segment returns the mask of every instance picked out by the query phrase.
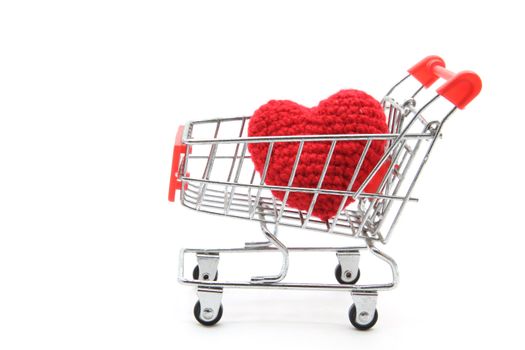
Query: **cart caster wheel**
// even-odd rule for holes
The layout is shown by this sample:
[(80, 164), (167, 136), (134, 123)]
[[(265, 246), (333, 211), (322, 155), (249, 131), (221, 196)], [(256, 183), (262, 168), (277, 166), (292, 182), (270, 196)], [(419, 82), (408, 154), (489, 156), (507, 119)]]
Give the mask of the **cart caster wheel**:
[[(201, 308), (200, 301), (197, 301), (194, 308), (194, 316), (199, 323), (206, 326), (212, 326), (216, 324), (221, 319), (223, 312), (223, 308), (221, 303), (221, 305), (218, 312), (216, 313), (215, 318), (205, 319), (201, 318)], [(210, 317), (212, 317), (212, 310), (209, 310)], [(205, 311), (205, 316), (206, 314), (206, 309)]]
[(374, 315), (372, 319), (368, 321), (366, 320), (371, 318), (370, 317), (367, 313), (362, 313), (359, 317), (361, 319), (365, 319), (364, 323), (363, 324), (361, 320), (358, 320), (358, 317), (356, 314), (356, 308), (354, 304), (351, 305), (349, 312), (349, 317), (350, 321), (355, 328), (359, 330), (367, 330), (373, 327), (376, 323), (378, 319), (378, 314), (377, 310), (378, 309), (374, 310)]
[[(194, 269), (192, 273), (193, 279), (198, 281), (200, 272), (199, 270), (199, 266), (197, 264)], [(207, 281), (209, 280), (209, 276), (205, 274), (203, 277), (203, 280)], [(218, 277), (218, 270), (215, 275), (214, 281), (217, 281)]]
[[(335, 270), (335, 276), (337, 280), (340, 284), (349, 284), (349, 285), (357, 283), (360, 277), (360, 270), (359, 268), (357, 274), (354, 279), (348, 280), (343, 280), (342, 277), (342, 269), (340, 264), (338, 264)], [(352, 278), (352, 276), (348, 276), (348, 278)]]

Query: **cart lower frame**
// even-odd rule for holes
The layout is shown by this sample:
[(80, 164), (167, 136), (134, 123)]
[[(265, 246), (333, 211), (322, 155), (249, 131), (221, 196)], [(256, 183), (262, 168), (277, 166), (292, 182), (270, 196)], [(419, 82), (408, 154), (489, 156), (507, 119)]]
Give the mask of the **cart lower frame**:
[[(269, 241), (261, 242), (247, 242), (244, 247), (234, 248), (203, 249), (195, 248), (184, 248), (180, 251), (178, 280), (181, 284), (197, 286), (197, 292), (198, 300), (194, 309), (194, 314), (197, 320), (204, 325), (213, 325), (221, 319), (223, 310), (221, 302), (224, 288), (281, 289), (339, 291), (350, 292), (354, 303), (349, 309), (349, 317), (352, 324), (358, 329), (363, 330), (371, 328), (376, 322), (378, 316), (376, 308), (379, 291), (395, 289), (399, 282), (399, 272), (395, 260), (377, 248), (372, 239), (365, 240), (366, 245), (338, 247), (333, 246), (311, 247), (286, 247), (267, 227), (262, 221), (261, 230)], [(252, 277), (250, 281), (218, 281), (218, 266), (221, 254), (244, 253), (260, 253), (262, 252), (281, 252), (283, 260), (281, 271), (274, 276), (260, 276)], [(298, 283), (282, 282), (288, 270), (289, 256), (291, 252), (330, 252), (335, 253), (339, 262), (335, 271), (339, 284), (315, 283)], [(391, 282), (378, 284), (357, 284), (360, 274), (359, 263), (361, 250), (367, 250), (374, 256), (387, 264), (391, 271), (392, 277)], [(189, 254), (195, 254), (197, 261), (191, 279), (185, 278), (185, 257)]]

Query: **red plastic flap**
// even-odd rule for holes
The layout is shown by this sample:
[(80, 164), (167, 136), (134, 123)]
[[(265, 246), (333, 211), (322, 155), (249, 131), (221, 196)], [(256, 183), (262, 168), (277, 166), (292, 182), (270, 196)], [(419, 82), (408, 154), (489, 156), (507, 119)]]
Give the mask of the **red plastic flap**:
[(172, 165), (170, 179), (168, 199), (169, 201), (174, 202), (175, 198), (176, 190), (180, 190), (182, 187), (182, 183), (179, 179), (178, 171), (181, 157), (181, 155), (185, 153), (185, 146), (182, 141), (182, 138), (184, 130), (184, 126), (179, 126), (176, 137), (173, 154)]

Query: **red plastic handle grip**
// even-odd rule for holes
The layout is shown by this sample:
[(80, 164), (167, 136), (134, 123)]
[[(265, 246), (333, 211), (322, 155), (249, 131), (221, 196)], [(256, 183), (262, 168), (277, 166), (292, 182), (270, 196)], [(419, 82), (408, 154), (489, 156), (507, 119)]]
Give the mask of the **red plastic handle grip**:
[(182, 141), (182, 137), (184, 129), (184, 126), (179, 126), (177, 131), (173, 154), (172, 165), (170, 179), (168, 198), (169, 201), (174, 202), (175, 198), (176, 190), (180, 190), (182, 187), (182, 183), (179, 179), (179, 175), (178, 172), (180, 160), (181, 155), (185, 153), (185, 146)]
[(456, 106), (461, 109), (465, 108), (479, 93), (482, 87), (482, 82), (478, 75), (471, 71), (462, 71), (455, 74), (446, 68), (444, 60), (438, 56), (428, 56), (409, 69), (408, 72), (422, 84), (427, 88), (440, 78), (447, 80), (443, 85), (436, 90), (438, 94), (444, 97)]

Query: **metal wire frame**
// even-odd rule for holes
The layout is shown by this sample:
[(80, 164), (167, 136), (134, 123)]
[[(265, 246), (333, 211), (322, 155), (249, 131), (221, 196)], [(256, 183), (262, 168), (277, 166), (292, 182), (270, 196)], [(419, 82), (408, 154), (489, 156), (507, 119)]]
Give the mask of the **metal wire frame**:
[[(431, 129), (422, 114), (440, 96), (436, 96), (416, 111), (414, 97), (420, 92), (421, 87), (403, 104), (397, 103), (390, 95), (395, 88), (405, 81), (406, 77), (391, 89), (382, 102), (388, 121), (389, 134), (317, 135), (304, 135), (249, 137), (244, 135), (249, 117), (226, 118), (196, 121), (187, 124), (183, 138), (187, 151), (178, 174), (187, 174), (189, 160), (207, 160), (201, 176), (182, 176), (181, 180), (186, 185), (181, 192), (181, 203), (187, 207), (204, 212), (253, 220), (275, 225), (276, 229), (279, 225), (295, 227), (387, 242), (406, 203), (418, 199), (411, 197), (412, 189), (440, 132), (442, 124), (455, 109)], [(323, 189), (322, 185), (336, 146), (339, 142), (358, 142), (365, 143), (359, 162), (345, 191)], [(303, 188), (292, 186), (304, 146), (308, 142), (330, 142), (330, 147), (316, 188)], [(265, 181), (275, 144), (283, 142), (296, 142), (298, 147), (287, 186), (266, 185)], [(387, 140), (387, 151), (357, 190), (351, 191), (371, 144), (374, 140)], [(250, 157), (247, 147), (251, 143), (269, 143), (263, 171), (259, 178), (254, 168), (249, 181), (242, 179), (243, 170), (253, 164), (245, 161)], [(341, 199), (337, 213), (332, 220), (325, 222), (311, 216), (319, 195), (338, 195)], [(290, 193), (312, 193), (311, 204), (306, 212), (286, 206)], [(367, 185), (387, 160), (391, 162), (378, 190), (373, 193), (364, 192)], [(231, 161), (225, 181), (209, 177), (217, 159)], [(194, 129), (204, 124), (214, 127), (213, 138), (197, 138), (193, 136)], [(235, 137), (219, 137), (220, 126), (240, 123), (239, 131)], [(421, 148), (427, 148), (414, 176), (407, 176)], [(217, 155), (219, 145), (234, 145), (233, 155)], [(190, 154), (191, 146), (209, 148), (208, 154)], [(413, 126), (418, 119), (425, 126), (421, 132), (413, 133)], [(385, 229), (386, 235), (380, 231), (385, 225), (385, 218), (391, 213), (395, 217)], [(279, 201), (271, 194), (271, 190), (284, 192), (283, 200)], [(345, 208), (346, 202), (350, 196), (357, 200), (355, 205)], [(430, 146), (421, 147), (424, 140), (430, 141)], [(408, 189), (402, 184), (408, 179), (409, 183)], [(393, 213), (395, 202), (400, 203)]]
[[(422, 113), (438, 99), (438, 94), (417, 110), (415, 98), (423, 89), (422, 85), (402, 104), (397, 103), (390, 94), (409, 78), (409, 74), (393, 87), (381, 102), (387, 116), (388, 133), (376, 135), (295, 135), (283, 137), (246, 137), (246, 127), (249, 117), (218, 119), (188, 123), (184, 132), (183, 141), (186, 145), (186, 151), (178, 170), (179, 178), (182, 182), (181, 203), (188, 208), (212, 214), (258, 221), (267, 242), (247, 242), (243, 248), (211, 249), (182, 249), (180, 254), (178, 279), (180, 283), (196, 286), (201, 310), (199, 321), (220, 309), (223, 288), (257, 288), (350, 291), (354, 303), (353, 310), (360, 315), (372, 315), (376, 310), (377, 292), (394, 289), (399, 284), (399, 273), (396, 261), (375, 246), (375, 242), (387, 243), (407, 202), (418, 200), (410, 195), (427, 161), (445, 122), (456, 109), (452, 109), (440, 120), (427, 121)], [(336, 252), (340, 275), (345, 276), (350, 272), (359, 274), (359, 252), (366, 249), (374, 257), (386, 264), (391, 273), (391, 280), (383, 283), (355, 284), (295, 283), (283, 281), (287, 274), (290, 252)], [(279, 252), (282, 258), (281, 270), (275, 275), (256, 276), (247, 281), (215, 280), (220, 253)], [(356, 168), (345, 190), (330, 190), (323, 188), (323, 182), (336, 147), (339, 142), (360, 142), (363, 146)], [(284, 245), (277, 237), (279, 226), (288, 226), (348, 236), (359, 239), (359, 244), (348, 247), (292, 247)], [(293, 185), (304, 147), (307, 142), (325, 142), (330, 145), (317, 185), (311, 188), (300, 188)], [(265, 183), (274, 147), (281, 142), (295, 142), (298, 146), (290, 175), (285, 186), (273, 186)], [(358, 188), (354, 190), (354, 185), (373, 141), (386, 140), (386, 152)], [(339, 196), (341, 200), (336, 216), (326, 222), (311, 215), (319, 195)], [(257, 174), (250, 159), (248, 148), (249, 143), (268, 143), (268, 148), (262, 174)], [(312, 197), (308, 210), (298, 210), (287, 205), (290, 193), (311, 193)], [(199, 277), (190, 279), (185, 277), (185, 258), (187, 254), (196, 255)], [(367, 192), (367, 185), (387, 161), (389, 165), (377, 189), (371, 193)], [(213, 131), (213, 137), (195, 138), (194, 131), (207, 124)], [(219, 136), (222, 130), (239, 131), (232, 137)], [(224, 155), (218, 151), (225, 145), (233, 146), (233, 150)], [(283, 200), (277, 200), (271, 190), (284, 192)], [(349, 206), (345, 204), (350, 197), (357, 200)], [(194, 162), (206, 162), (202, 168), (197, 168)], [(422, 130), (414, 132), (419, 125), (416, 121), (422, 122)], [(205, 153), (196, 152), (198, 148), (204, 149)], [(237, 130), (232, 124), (241, 125)], [(222, 170), (224, 174), (216, 175)]]

